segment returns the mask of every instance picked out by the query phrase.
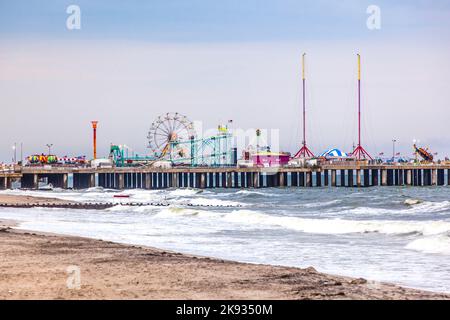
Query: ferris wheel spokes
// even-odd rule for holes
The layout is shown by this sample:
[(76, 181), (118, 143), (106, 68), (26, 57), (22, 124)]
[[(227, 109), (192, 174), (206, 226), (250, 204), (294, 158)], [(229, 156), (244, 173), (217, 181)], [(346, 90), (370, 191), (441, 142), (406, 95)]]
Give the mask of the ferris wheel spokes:
[(166, 114), (158, 117), (152, 124), (148, 133), (148, 146), (157, 157), (164, 159), (170, 159), (182, 157), (188, 157), (188, 150), (180, 146), (178, 142), (187, 140), (195, 136), (193, 124), (187, 117), (178, 113), (166, 113)]

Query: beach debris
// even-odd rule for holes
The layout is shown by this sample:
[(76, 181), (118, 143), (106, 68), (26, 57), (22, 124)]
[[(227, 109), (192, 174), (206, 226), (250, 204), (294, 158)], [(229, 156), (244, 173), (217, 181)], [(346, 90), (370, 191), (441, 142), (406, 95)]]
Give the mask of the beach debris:
[(317, 270), (313, 267), (311, 266), (304, 269), (304, 270), (309, 273), (317, 273)]
[(366, 284), (367, 282), (367, 280), (363, 278), (359, 278), (351, 280), (351, 282), (349, 283), (354, 284)]
[(422, 200), (416, 199), (406, 199), (404, 202), (405, 205), (414, 205), (418, 204), (422, 202)]

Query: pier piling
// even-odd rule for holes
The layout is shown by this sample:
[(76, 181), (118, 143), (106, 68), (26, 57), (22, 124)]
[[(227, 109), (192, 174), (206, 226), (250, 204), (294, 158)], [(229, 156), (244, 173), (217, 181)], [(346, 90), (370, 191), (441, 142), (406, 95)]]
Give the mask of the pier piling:
[(387, 171), (389, 170), (383, 169), (381, 172), (381, 185), (383, 186), (387, 186), (388, 184), (388, 176)]
[(234, 188), (238, 188), (239, 186), (239, 174), (236, 172), (232, 172), (233, 178), (233, 186)]
[[(389, 186), (441, 186), (450, 185), (450, 166), (446, 164), (410, 165), (356, 165), (340, 164), (339, 166), (327, 165), (320, 168), (276, 168), (275, 172), (272, 168), (203, 168), (172, 168), (168, 169), (134, 168), (113, 168), (109, 169), (79, 168), (30, 168), (24, 167), (23, 172), (15, 173), (0, 173), (0, 189), (11, 188), (12, 182), (18, 181), (22, 189), (38, 189), (40, 181), (47, 182), (56, 188), (63, 188), (86, 189), (97, 185), (104, 188), (122, 189), (136, 189), (195, 188), (250, 188), (273, 187), (329, 187), (346, 186), (350, 187)], [(73, 185), (69, 185), (69, 181), (73, 181)]]
[(315, 172), (316, 178), (316, 185), (317, 187), (321, 187), (322, 185), (322, 175), (321, 171), (317, 171)]
[(358, 169), (356, 171), (357, 187), (361, 187), (362, 186), (361, 177), (361, 171), (362, 170)]
[(0, 190), (4, 190), (8, 189), (8, 180), (7, 182), (8, 178), (6, 177), (0, 177)]
[(353, 183), (354, 174), (352, 169), (349, 169), (347, 172), (348, 178), (347, 176), (348, 180), (348, 185), (346, 186), (350, 187), (354, 187), (354, 181)]
[(312, 187), (312, 172), (306, 172), (306, 187)]
[(432, 182), (431, 180), (431, 185), (435, 186), (438, 185), (438, 174), (437, 169), (432, 169), (431, 172), (432, 177), (431, 178)]
[(345, 170), (340, 170), (340, 185), (341, 187), (345, 187), (346, 185), (346, 174)]
[(305, 187), (306, 185), (306, 176), (305, 172), (299, 172), (299, 180), (298, 185), (301, 187)]
[(363, 169), (363, 183), (364, 187), (369, 187), (370, 185), (370, 174), (369, 170), (365, 169)]
[(445, 170), (441, 169), (438, 169), (437, 172), (437, 185), (440, 186), (444, 186), (445, 184)]
[(398, 173), (398, 184), (399, 186), (403, 186), (404, 184), (404, 170), (400, 170), (399, 168)]
[(406, 185), (411, 186), (412, 184), (412, 170), (406, 170)]
[(327, 187), (329, 186), (329, 171), (325, 169), (324, 172), (324, 186)]
[(372, 169), (371, 174), (372, 180), (372, 184), (370, 185), (375, 186), (379, 186), (379, 170), (377, 169)]

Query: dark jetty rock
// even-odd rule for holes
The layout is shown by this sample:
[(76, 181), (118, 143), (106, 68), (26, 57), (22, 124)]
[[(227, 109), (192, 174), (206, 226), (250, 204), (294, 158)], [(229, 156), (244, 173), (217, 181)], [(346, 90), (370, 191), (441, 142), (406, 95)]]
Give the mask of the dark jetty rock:
[[(140, 206), (158, 206), (165, 207), (170, 206), (170, 203), (164, 202), (155, 202), (145, 203), (137, 202), (115, 203), (110, 202), (100, 203), (78, 202), (47, 202), (45, 203), (0, 203), (0, 207), (25, 208), (41, 207), (46, 208), (78, 209), (101, 210), (121, 205), (122, 206), (133, 206), (131, 207)], [(200, 205), (188, 203), (184, 206), (193, 207), (243, 207), (240, 205), (212, 205), (208, 204), (204, 205)]]
[(56, 202), (54, 203), (50, 202), (48, 203), (0, 203), (0, 207), (21, 208), (30, 208), (35, 207), (52, 208), (75, 209), (85, 209), (98, 210), (110, 208), (119, 204), (111, 203), (82, 203), (76, 202), (72, 203)]

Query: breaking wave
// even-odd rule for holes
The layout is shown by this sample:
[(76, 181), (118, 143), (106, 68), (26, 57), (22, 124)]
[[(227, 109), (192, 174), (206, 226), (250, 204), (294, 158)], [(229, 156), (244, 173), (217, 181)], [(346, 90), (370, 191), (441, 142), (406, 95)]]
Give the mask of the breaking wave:
[(161, 217), (166, 218), (164, 217), (185, 216), (207, 217), (209, 217), (208, 218), (220, 215), (220, 214), (212, 212), (205, 210), (190, 209), (186, 208), (174, 207), (169, 207), (164, 209), (163, 209), (156, 214), (155, 217)]
[(425, 237), (417, 239), (407, 244), (405, 248), (426, 253), (441, 254), (450, 255), (450, 233), (446, 231), (446, 233)]
[(399, 208), (389, 208), (367, 207), (358, 207), (344, 210), (339, 212), (340, 213), (362, 215), (371, 215), (400, 214), (405, 215), (409, 214), (440, 213), (440, 212), (447, 213), (450, 208), (450, 201), (433, 202), (429, 201), (418, 203), (410, 205), (410, 204), (404, 206)]
[(250, 190), (240, 190), (234, 193), (237, 195), (239, 195), (247, 197), (262, 197), (260, 196), (267, 197), (274, 197), (278, 196), (277, 194), (268, 192), (262, 192)]
[(276, 226), (308, 233), (327, 234), (367, 233), (372, 232), (387, 234), (408, 234), (435, 235), (450, 231), (450, 222), (444, 221), (407, 221), (385, 220), (360, 220), (330, 219), (317, 219), (303, 218), (288, 216), (280, 216), (270, 215), (250, 210), (235, 210), (225, 216), (224, 219), (231, 222), (242, 223), (256, 224), (268, 226)]
[(196, 194), (202, 193), (202, 190), (196, 189), (176, 189), (168, 191), (168, 195), (170, 196), (177, 197), (184, 197), (198, 195)]

